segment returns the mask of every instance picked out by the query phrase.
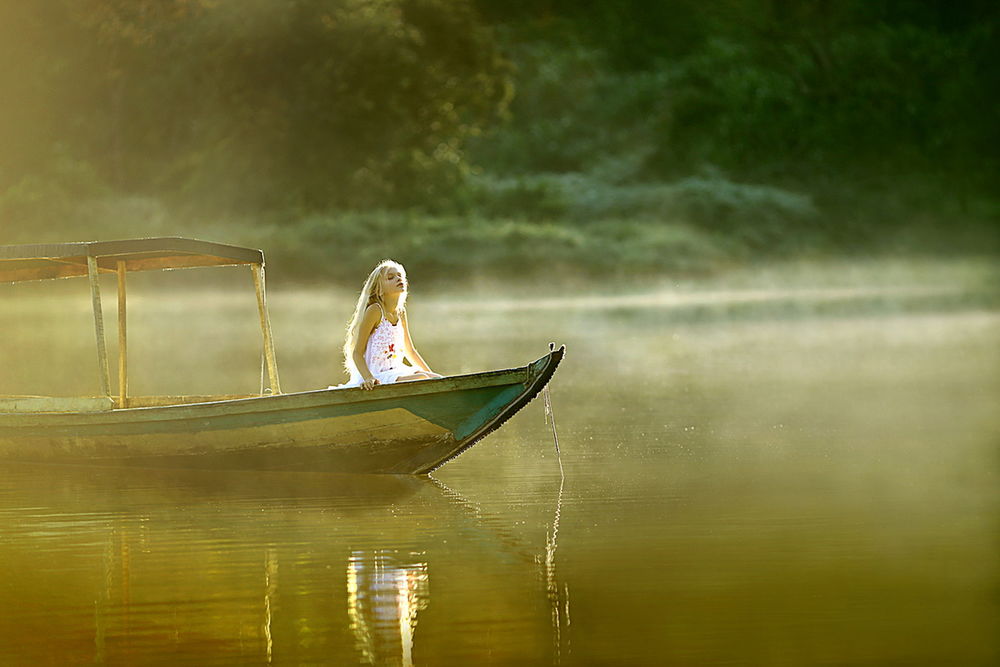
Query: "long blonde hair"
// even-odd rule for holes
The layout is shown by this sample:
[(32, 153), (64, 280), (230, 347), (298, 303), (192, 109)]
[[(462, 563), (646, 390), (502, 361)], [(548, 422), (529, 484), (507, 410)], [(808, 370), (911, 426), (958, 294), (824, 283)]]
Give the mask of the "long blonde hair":
[[(360, 328), (366, 309), (377, 302), (385, 313), (386, 309), (382, 291), (381, 278), (389, 268), (394, 268), (399, 272), (405, 275), (405, 268), (396, 261), (389, 259), (384, 259), (371, 272), (365, 282), (358, 299), (354, 313), (348, 325), (343, 348), (344, 358), (344, 366), (352, 378), (359, 374), (353, 359), (353, 351), (360, 332)], [(405, 307), (408, 290), (400, 294), (395, 313), (398, 317)]]

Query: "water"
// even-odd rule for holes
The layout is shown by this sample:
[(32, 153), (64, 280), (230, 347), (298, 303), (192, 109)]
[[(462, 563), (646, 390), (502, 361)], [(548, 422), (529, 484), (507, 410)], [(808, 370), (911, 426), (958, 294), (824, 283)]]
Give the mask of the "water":
[[(549, 340), (567, 343), (568, 354), (551, 387), (564, 477), (540, 398), (499, 431), (428, 478), (134, 471), (8, 464), (0, 468), (0, 664), (148, 663), (241, 664), (995, 664), (1000, 657), (998, 445), (1000, 441), (1000, 307), (992, 268), (934, 264), (904, 270), (783, 268), (688, 284), (651, 286), (622, 297), (592, 292), (547, 300), (521, 295), (420, 295), (417, 275), (410, 313), (416, 343), (435, 370), (452, 373), (520, 364), (543, 353)], [(156, 291), (163, 280), (137, 276), (130, 290), (130, 363), (139, 392), (252, 391), (260, 379), (253, 296), (239, 276), (228, 291), (179, 295)], [(66, 282), (54, 316), (35, 286), (20, 286), (5, 303), (9, 344), (0, 357), (12, 393), (94, 392), (85, 285)], [(271, 299), (283, 386), (292, 391), (334, 382), (336, 349), (351, 295), (315, 291), (276, 292)], [(41, 329), (58, 349), (45, 354), (33, 339)]]

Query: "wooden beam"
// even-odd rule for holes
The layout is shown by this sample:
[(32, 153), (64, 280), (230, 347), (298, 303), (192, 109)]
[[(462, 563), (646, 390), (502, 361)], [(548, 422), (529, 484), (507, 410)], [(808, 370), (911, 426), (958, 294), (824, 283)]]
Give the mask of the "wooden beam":
[(14, 261), (0, 261), (0, 282), (16, 282), (86, 276), (88, 272), (86, 262), (79, 266), (68, 263), (54, 263), (47, 260), (38, 260), (24, 261), (16, 260)]
[(98, 266), (94, 257), (88, 257), (88, 273), (91, 291), (95, 328), (96, 340), (98, 351), (98, 360), (102, 394), (110, 397), (110, 378), (108, 360), (105, 338), (98, 271)]
[(118, 260), (117, 265), (118, 326), (118, 407), (123, 408), (128, 407), (127, 343), (126, 294), (126, 261)]
[(31, 397), (9, 398), (0, 397), (0, 412), (19, 412), (33, 414), (51, 412), (86, 412), (109, 411), (113, 409), (113, 402), (110, 397)]
[(265, 358), (267, 367), (270, 387), (273, 394), (281, 394), (281, 389), (277, 369), (270, 324), (265, 295), (265, 280), (263, 264), (253, 264), (251, 267), (256, 293), (263, 340)]
[[(85, 275), (89, 269), (89, 263), (85, 257), (74, 258), (40, 258), (39, 261), (64, 267), (73, 267), (80, 273), (77, 275)], [(114, 273), (116, 269), (102, 266), (101, 262), (101, 258), (95, 257), (99, 273)]]
[(175, 255), (174, 256), (129, 258), (126, 265), (130, 271), (141, 271), (160, 270), (239, 265), (234, 259), (204, 255), (183, 256)]
[(150, 396), (129, 396), (128, 407), (149, 407), (172, 406), (196, 403), (228, 401), (242, 399), (259, 398), (259, 394), (214, 394), (210, 395)]

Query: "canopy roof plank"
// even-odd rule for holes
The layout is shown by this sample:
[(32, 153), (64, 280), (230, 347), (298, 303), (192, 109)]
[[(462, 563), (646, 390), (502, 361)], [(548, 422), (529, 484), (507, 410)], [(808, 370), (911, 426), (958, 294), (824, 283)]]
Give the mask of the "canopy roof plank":
[(162, 237), (131, 240), (0, 246), (0, 283), (88, 276), (88, 258), (93, 257), (100, 273), (117, 273), (119, 262), (123, 262), (126, 271), (165, 270), (198, 267), (264, 264), (263, 253), (259, 250), (236, 246), (176, 237)]
[[(160, 237), (130, 240), (0, 246), (0, 283), (7, 283), (88, 276), (90, 282), (101, 385), (105, 400), (112, 401), (109, 362), (107, 353), (101, 301), (99, 274), (116, 274), (118, 299), (119, 389), (115, 407), (127, 407), (132, 403), (127, 394), (127, 357), (126, 296), (125, 277), (127, 272), (177, 269), (197, 267), (249, 265), (251, 269), (256, 292), (271, 392), (281, 394), (264, 291), (264, 258), (261, 250), (177, 237)], [(4, 410), (4, 403), (0, 400), (0, 411)]]

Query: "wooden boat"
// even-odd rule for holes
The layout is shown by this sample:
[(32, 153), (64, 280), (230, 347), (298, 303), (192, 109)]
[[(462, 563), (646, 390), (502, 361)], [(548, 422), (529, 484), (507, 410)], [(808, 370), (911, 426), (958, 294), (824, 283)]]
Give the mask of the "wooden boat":
[[(84, 276), (90, 280), (102, 396), (73, 398), (0, 395), (0, 460), (36, 462), (209, 469), (418, 474), (428, 473), (454, 458), (500, 426), (542, 390), (562, 360), (564, 349), (550, 344), (549, 353), (522, 367), (382, 386), (367, 391), (360, 388), (332, 389), (287, 393), (281, 391), (265, 296), (264, 257), (259, 250), (181, 238), (152, 238), (135, 240), (42, 245), (0, 246), (0, 283)], [(249, 265), (255, 286), (269, 385), (260, 394), (243, 396), (129, 396), (127, 366), (126, 276), (128, 272), (231, 265)], [(117, 275), (118, 317), (118, 392), (112, 389), (98, 277), (103, 272)]]

